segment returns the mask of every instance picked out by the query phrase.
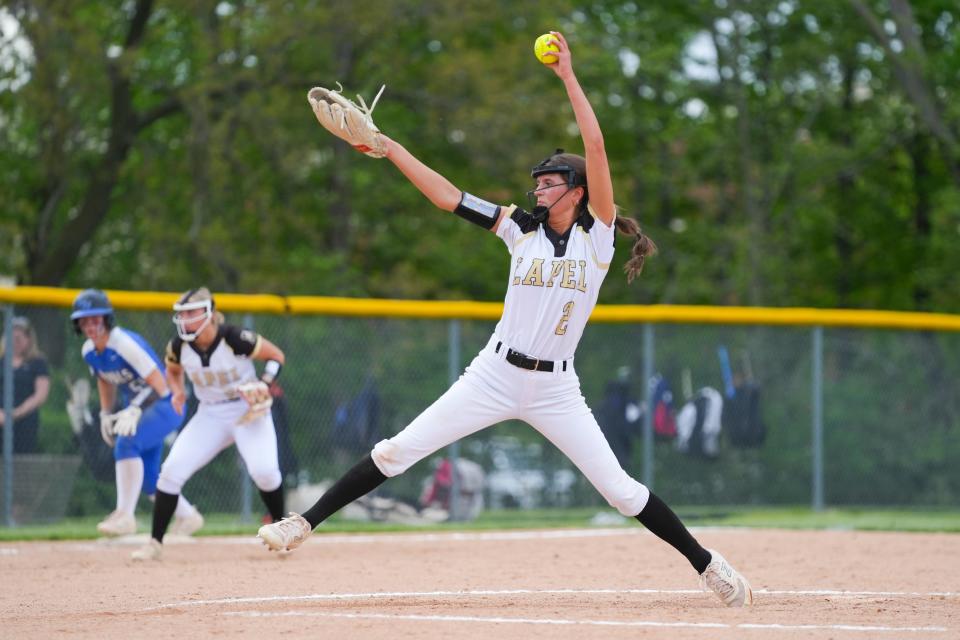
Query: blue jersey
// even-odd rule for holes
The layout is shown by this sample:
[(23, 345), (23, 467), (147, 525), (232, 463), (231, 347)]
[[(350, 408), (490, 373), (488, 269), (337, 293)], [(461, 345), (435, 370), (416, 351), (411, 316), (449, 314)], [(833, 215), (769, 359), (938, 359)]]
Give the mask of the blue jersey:
[(132, 398), (150, 386), (145, 379), (155, 370), (159, 370), (162, 376), (165, 372), (164, 365), (150, 345), (138, 333), (119, 327), (115, 327), (111, 329), (105, 350), (97, 352), (92, 341), (87, 339), (82, 346), (82, 356), (94, 375), (118, 388), (122, 408), (127, 406)]

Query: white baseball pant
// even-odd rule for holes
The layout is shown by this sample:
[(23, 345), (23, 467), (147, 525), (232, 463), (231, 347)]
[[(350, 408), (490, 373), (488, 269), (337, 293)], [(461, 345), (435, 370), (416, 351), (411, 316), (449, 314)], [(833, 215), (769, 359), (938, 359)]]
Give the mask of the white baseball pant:
[(258, 488), (267, 492), (276, 490), (281, 484), (281, 474), (278, 461), (277, 440), (272, 415), (268, 413), (248, 423), (239, 424), (238, 420), (244, 415), (249, 407), (248, 403), (242, 400), (213, 404), (201, 402), (196, 413), (179, 434), (162, 466), (157, 486), (160, 491), (172, 494), (179, 494), (187, 480), (212, 460), (221, 451), (235, 442), (250, 476)]
[(446, 446), (493, 424), (510, 419), (522, 419), (542, 434), (570, 459), (607, 501), (623, 515), (634, 516), (642, 511), (650, 495), (649, 489), (629, 476), (621, 467), (581, 393), (579, 381), (570, 359), (566, 371), (556, 362), (554, 372), (532, 371), (514, 366), (505, 360), (508, 345), (504, 344), (497, 353), (494, 349), (500, 340), (495, 334), (455, 384), (395, 437), (377, 443), (372, 452), (373, 461), (383, 474), (389, 477), (401, 474), (417, 462)]

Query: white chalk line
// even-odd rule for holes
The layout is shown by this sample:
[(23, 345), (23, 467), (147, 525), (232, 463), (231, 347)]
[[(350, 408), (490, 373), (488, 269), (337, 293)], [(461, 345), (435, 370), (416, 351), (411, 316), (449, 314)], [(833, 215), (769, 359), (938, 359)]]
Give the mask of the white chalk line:
[[(315, 534), (309, 540), (308, 545), (341, 544), (381, 544), (385, 542), (395, 543), (399, 542), (416, 544), (448, 541), (459, 542), (585, 538), (644, 535), (651, 535), (645, 528), (621, 528), (534, 530), (514, 531), (409, 533), (401, 532), (389, 532), (366, 534)], [(141, 546), (149, 540), (149, 533), (140, 533), (131, 535), (77, 542), (31, 543), (28, 549), (45, 550), (67, 548), (79, 552), (100, 551), (106, 548), (117, 547)], [(243, 546), (262, 545), (262, 540), (255, 536), (203, 536), (199, 537), (165, 536), (164, 544), (238, 545)], [(721, 530), (720, 529), (691, 529), (695, 531)], [(725, 532), (742, 530), (724, 528)], [(13, 553), (20, 553), (16, 548), (10, 548)]]
[(277, 612), (241, 611), (239, 612), (224, 612), (225, 616), (258, 617), (303, 617), (384, 620), (401, 620), (441, 622), (514, 624), (541, 625), (624, 627), (735, 629), (777, 631), (820, 630), (866, 632), (948, 632), (948, 628), (939, 626), (901, 627), (874, 625), (830, 624), (801, 624), (797, 625), (748, 623), (732, 624), (713, 622), (670, 622), (634, 620), (551, 619), (433, 615), (360, 613), (313, 612)]
[[(453, 591), (449, 590), (398, 592), (375, 592), (316, 594), (285, 596), (238, 597), (184, 601), (164, 604), (143, 609), (147, 611), (175, 608), (277, 602), (369, 600), (408, 598), (412, 599), (439, 597), (452, 598), (557, 595), (690, 595), (706, 593), (697, 589), (509, 589), (505, 590), (467, 590)], [(777, 590), (755, 589), (755, 595), (798, 597), (807, 596), (849, 598), (912, 598), (959, 597), (960, 592), (925, 592), (858, 591), (840, 590)]]
[[(526, 530), (522, 531), (458, 532), (415, 533), (389, 532), (366, 534), (314, 534), (307, 543), (311, 546), (318, 545), (402, 543), (413, 544), (447, 542), (501, 541), (516, 540), (569, 539), (653, 535), (644, 528), (618, 528)], [(141, 546), (149, 540), (149, 534), (141, 533), (113, 538), (102, 538), (84, 542), (31, 544), (30, 549), (41, 550), (68, 548), (80, 552), (101, 551), (106, 548)], [(262, 545), (262, 540), (254, 536), (205, 536), (197, 537), (169, 536), (164, 539), (165, 544), (235, 545), (245, 546)], [(710, 527), (706, 528), (690, 528), (694, 532), (721, 531), (726, 533), (746, 531), (741, 528)]]

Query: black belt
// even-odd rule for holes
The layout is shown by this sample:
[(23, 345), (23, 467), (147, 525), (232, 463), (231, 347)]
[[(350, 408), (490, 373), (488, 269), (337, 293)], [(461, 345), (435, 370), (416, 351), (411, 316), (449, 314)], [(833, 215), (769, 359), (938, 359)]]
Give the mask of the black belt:
[[(542, 360), (530, 357), (524, 354), (508, 348), (506, 356), (506, 361), (520, 368), (536, 371), (554, 372), (555, 361)], [(562, 371), (567, 371), (567, 360), (561, 361)], [(498, 353), (502, 345), (502, 341), (499, 340), (494, 352)]]

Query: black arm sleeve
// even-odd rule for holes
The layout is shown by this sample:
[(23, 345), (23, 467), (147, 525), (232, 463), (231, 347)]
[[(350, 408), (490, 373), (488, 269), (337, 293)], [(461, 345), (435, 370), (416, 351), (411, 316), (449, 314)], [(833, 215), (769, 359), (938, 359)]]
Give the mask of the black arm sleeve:
[(494, 204), (481, 199), (466, 192), (462, 192), (462, 196), (460, 202), (454, 211), (455, 214), (468, 221), (489, 230), (494, 226), (499, 218), (500, 212), (500, 206)]

